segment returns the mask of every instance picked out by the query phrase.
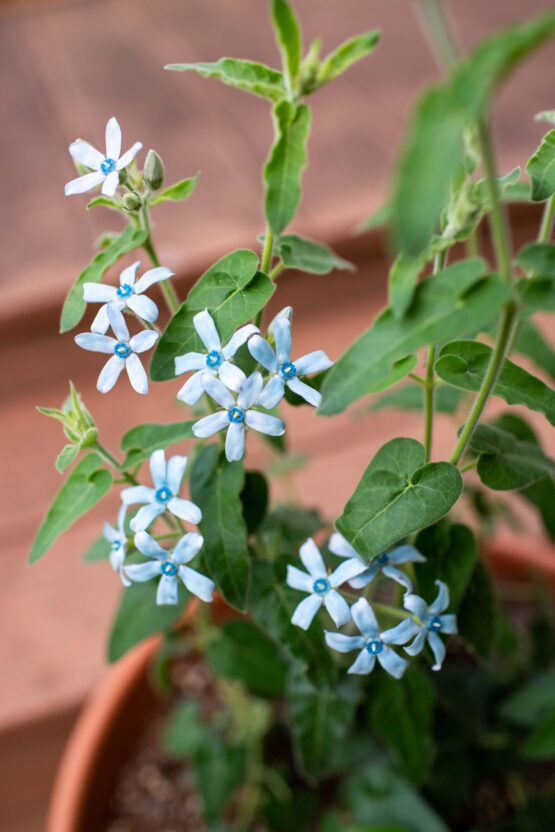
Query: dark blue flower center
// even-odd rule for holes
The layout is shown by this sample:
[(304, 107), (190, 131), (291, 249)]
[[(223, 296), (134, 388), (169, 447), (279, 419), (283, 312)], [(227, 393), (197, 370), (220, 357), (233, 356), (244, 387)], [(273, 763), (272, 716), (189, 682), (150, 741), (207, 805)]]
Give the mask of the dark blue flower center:
[(216, 350), (211, 350), (206, 357), (205, 362), (208, 367), (213, 369), (218, 367), (222, 361), (222, 355)]
[(172, 494), (170, 490), (167, 486), (163, 486), (158, 489), (155, 493), (155, 498), (158, 502), (165, 503), (171, 498)]
[(244, 411), (237, 407), (232, 407), (228, 412), (228, 418), (230, 422), (235, 423), (240, 423), (244, 421)]
[(442, 624), (440, 617), (435, 615), (429, 619), (428, 624), (428, 629), (436, 631), (441, 630)]
[(382, 643), (378, 640), (372, 640), (367, 643), (366, 648), (368, 653), (372, 655), (377, 655), (382, 651), (383, 647)]
[(162, 563), (161, 570), (162, 574), (167, 576), (174, 577), (177, 573), (177, 568), (175, 564), (170, 561), (166, 561)]
[(296, 368), (294, 364), (290, 362), (285, 362), (280, 365), (280, 372), (283, 378), (288, 379), (293, 378), (296, 374)]
[(388, 553), (383, 552), (379, 555), (378, 555), (375, 562), (379, 565), (382, 566), (388, 563), (389, 562), (389, 558), (387, 554)]
[(117, 290), (117, 295), (122, 298), (127, 298), (133, 293), (133, 289), (131, 285), (127, 284), (122, 284)]
[(114, 352), (118, 357), (122, 358), (126, 358), (130, 354), (131, 350), (130, 346), (126, 342), (120, 341), (114, 347)]
[(107, 175), (116, 169), (116, 160), (106, 157), (100, 165), (100, 169), (103, 174)]
[(113, 551), (117, 551), (121, 548), (122, 544), (120, 540), (115, 540), (112, 545), (112, 549)]
[(321, 578), (315, 581), (313, 585), (313, 591), (318, 594), (323, 594), (327, 592), (329, 588), (329, 583), (327, 579)]

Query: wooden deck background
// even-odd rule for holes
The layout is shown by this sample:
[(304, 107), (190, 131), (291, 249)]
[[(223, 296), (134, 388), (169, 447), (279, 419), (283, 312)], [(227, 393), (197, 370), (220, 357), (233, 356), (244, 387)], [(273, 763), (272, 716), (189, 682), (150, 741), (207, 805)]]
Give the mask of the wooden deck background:
[[(107, 505), (66, 533), (42, 562), (27, 570), (25, 564), (32, 537), (61, 479), (52, 463), (63, 442), (59, 428), (34, 412), (34, 404), (59, 406), (71, 376), (97, 419), (106, 444), (115, 451), (121, 431), (139, 421), (169, 421), (180, 417), (174, 397), (179, 383), (156, 386), (149, 397), (136, 397), (123, 378), (111, 395), (103, 397), (94, 390), (100, 357), (77, 350), (70, 334), (59, 338), (56, 325), (63, 294), (92, 255), (92, 243), (102, 230), (118, 227), (118, 217), (100, 208), (86, 212), (86, 197), (63, 197), (63, 183), (75, 176), (66, 145), (78, 135), (101, 147), (105, 120), (116, 114), (122, 127), (124, 148), (138, 139), (163, 155), (168, 183), (203, 170), (196, 194), (187, 204), (158, 208), (156, 238), (162, 261), (182, 276), (180, 288), (223, 253), (241, 245), (251, 246), (262, 229), (260, 171), (272, 137), (268, 102), (197, 77), (162, 71), (169, 61), (215, 60), (225, 54), (278, 63), (267, 19), (268, 3), (261, 0), (100, 0), (69, 2), (43, 2), (0, 3), (0, 98), (2, 105), (0, 160), (3, 201), (1, 221), (0, 333), (2, 376), (3, 475), (0, 508), (0, 623), (4, 634), (0, 642), (0, 731), (6, 731), (0, 764), (11, 771), (9, 748), (18, 747), (21, 768), (32, 767), (31, 725), (60, 713), (57, 732), (46, 734), (40, 768), (43, 787), (53, 772), (55, 750), (68, 725), (71, 709), (82, 700), (102, 671), (105, 638), (119, 589), (108, 567), (83, 565), (80, 553), (97, 536)], [(438, 74), (406, 0), (297, 0), (307, 43), (322, 33), (325, 53), (354, 32), (381, 27), (383, 40), (374, 55), (313, 97), (313, 127), (303, 201), (294, 228), (315, 237), (348, 240), (357, 221), (381, 204), (411, 106), (420, 89)], [(332, 420), (314, 419), (308, 409), (291, 410), (287, 418), (293, 451), (310, 455), (312, 464), (297, 478), (302, 499), (336, 517), (373, 452), (396, 430), (419, 437), (422, 429), (418, 416), (367, 415), (359, 410)], [(361, 266), (359, 274), (319, 278), (284, 275), (273, 307), (295, 302), (295, 352), (321, 347), (337, 358), (356, 334), (366, 328), (383, 299), (387, 267), (375, 237), (345, 244), (345, 254), (354, 252)], [(543, 129), (531, 119), (536, 111), (555, 107), (554, 48), (550, 45), (522, 67), (497, 99), (494, 127), (502, 173), (525, 161), (537, 145)], [(539, 0), (454, 0), (452, 7), (465, 47), (496, 28), (552, 6)], [(0, 826), (4, 832), (31, 832), (39, 828), (45, 789), (25, 800), (12, 773), (13, 788), (0, 788)], [(435, 453), (449, 449), (456, 426), (443, 416)], [(262, 449), (253, 442), (249, 463), (262, 463)]]

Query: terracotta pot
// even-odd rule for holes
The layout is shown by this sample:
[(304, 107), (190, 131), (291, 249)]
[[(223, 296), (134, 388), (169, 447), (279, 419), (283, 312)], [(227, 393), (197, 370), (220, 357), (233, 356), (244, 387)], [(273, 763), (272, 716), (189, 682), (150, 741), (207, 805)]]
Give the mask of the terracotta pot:
[[(160, 642), (161, 638), (153, 638), (144, 642), (121, 659), (106, 675), (86, 704), (75, 726), (63, 756), (54, 786), (45, 832), (99, 832), (101, 823), (105, 817), (113, 779), (130, 743), (137, 734), (139, 726), (156, 710), (156, 700), (148, 681), (148, 665)], [(524, 578), (536, 574), (543, 575), (555, 589), (555, 552), (552, 546), (544, 541), (512, 535), (500, 537), (489, 546), (486, 558), (495, 574), (501, 578)], [(188, 609), (187, 617), (194, 612)]]

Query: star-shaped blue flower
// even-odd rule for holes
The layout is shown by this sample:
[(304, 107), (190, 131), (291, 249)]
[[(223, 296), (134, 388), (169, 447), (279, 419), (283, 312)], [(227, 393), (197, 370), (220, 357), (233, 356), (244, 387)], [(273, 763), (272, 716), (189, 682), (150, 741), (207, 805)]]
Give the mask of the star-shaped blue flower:
[(65, 195), (70, 195), (86, 192), (102, 184), (102, 194), (113, 198), (119, 184), (119, 172), (125, 168), (131, 163), (142, 146), (142, 142), (136, 142), (131, 148), (121, 155), (122, 136), (120, 127), (116, 119), (113, 117), (108, 120), (105, 133), (106, 147), (105, 155), (86, 142), (78, 140), (69, 145), (69, 151), (74, 160), (91, 171), (67, 183), (65, 187)]
[(340, 652), (350, 652), (354, 650), (360, 650), (360, 654), (347, 672), (351, 674), (366, 675), (373, 670), (377, 659), (386, 672), (398, 679), (402, 676), (409, 664), (407, 660), (399, 656), (389, 645), (393, 644), (398, 645), (405, 644), (414, 634), (417, 626), (413, 620), (408, 618), (396, 626), (380, 633), (375, 615), (368, 601), (364, 598), (360, 598), (351, 608), (352, 618), (362, 635), (358, 636), (350, 636), (326, 631), (325, 638), (329, 647)]
[(254, 358), (272, 374), (258, 401), (264, 407), (270, 409), (276, 406), (283, 397), (286, 384), (292, 392), (297, 394), (310, 404), (317, 407), (321, 402), (321, 395), (318, 391), (301, 381), (299, 376), (320, 372), (334, 365), (324, 351), (318, 350), (291, 361), (291, 325), (288, 318), (277, 316), (272, 323), (273, 333), (275, 341), (275, 352), (268, 342), (257, 334), (248, 340), (248, 348)]
[(235, 392), (239, 391), (245, 380), (245, 375), (241, 369), (229, 361), (252, 334), (259, 333), (258, 327), (248, 324), (238, 329), (227, 344), (223, 347), (213, 319), (207, 309), (193, 316), (193, 324), (207, 351), (206, 353), (190, 352), (175, 358), (175, 374), (179, 375), (193, 370), (197, 371), (190, 377), (177, 394), (177, 398), (191, 406), (197, 403), (205, 392), (202, 382), (202, 374), (207, 373), (220, 378), (227, 387)]
[(105, 521), (104, 526), (104, 537), (111, 545), (111, 549), (109, 557), (111, 565), (115, 572), (118, 572), (124, 585), (129, 587), (129, 581), (126, 579), (123, 567), (126, 555), (127, 537), (125, 530), (125, 518), (127, 506), (122, 504), (118, 513), (117, 524), (117, 528)]
[(413, 546), (407, 545), (398, 546), (390, 552), (383, 552), (375, 557), (369, 566), (362, 557), (342, 535), (336, 532), (331, 537), (329, 543), (329, 550), (341, 557), (350, 558), (358, 558), (360, 562), (364, 564), (364, 570), (349, 582), (352, 587), (358, 589), (365, 587), (380, 573), (404, 586), (407, 592), (412, 592), (412, 583), (409, 577), (402, 570), (398, 569), (397, 565), (410, 562), (423, 562), (427, 560)]
[(440, 670), (445, 657), (446, 650), (440, 634), (450, 635), (457, 633), (457, 624), (455, 614), (443, 614), (450, 604), (449, 590), (446, 584), (439, 580), (434, 581), (438, 587), (438, 593), (434, 601), (428, 606), (422, 598), (414, 594), (408, 594), (404, 596), (403, 605), (418, 618), (421, 623), (418, 627), (416, 636), (411, 644), (404, 648), (411, 657), (420, 654), (427, 640), (436, 660), (431, 670)]
[(358, 559), (345, 560), (329, 575), (320, 552), (313, 540), (310, 538), (300, 547), (299, 554), (308, 574), (292, 565), (288, 565), (287, 574), (287, 584), (294, 589), (309, 593), (307, 597), (300, 602), (294, 611), (291, 622), (306, 631), (323, 603), (338, 628), (350, 620), (349, 606), (343, 597), (337, 592), (337, 588), (350, 579), (364, 568)]
[(128, 565), (126, 571), (129, 578), (135, 582), (144, 582), (157, 577), (161, 578), (158, 585), (156, 601), (158, 605), (176, 604), (178, 600), (178, 578), (182, 581), (188, 590), (205, 602), (212, 602), (215, 585), (213, 581), (185, 564), (189, 563), (203, 546), (203, 536), (194, 532), (189, 532), (180, 539), (174, 549), (169, 551), (162, 548), (158, 542), (144, 530), (136, 534), (134, 540), (136, 548), (143, 554), (155, 560), (144, 563)]
[(198, 524), (202, 518), (201, 510), (193, 502), (177, 497), (187, 464), (187, 457), (176, 455), (170, 458), (166, 464), (164, 449), (158, 449), (153, 452), (150, 458), (150, 467), (154, 488), (141, 485), (126, 488), (121, 493), (121, 499), (126, 506), (134, 504), (144, 503), (130, 523), (131, 529), (135, 532), (142, 531), (148, 528), (157, 516), (161, 515), (166, 510), (178, 517), (192, 524)]

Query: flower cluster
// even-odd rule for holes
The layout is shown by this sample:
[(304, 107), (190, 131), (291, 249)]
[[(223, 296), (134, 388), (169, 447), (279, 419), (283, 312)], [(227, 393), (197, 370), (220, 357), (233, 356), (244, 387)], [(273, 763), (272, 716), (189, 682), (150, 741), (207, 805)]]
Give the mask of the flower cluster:
[[(445, 646), (438, 634), (450, 635), (457, 632), (455, 614), (443, 614), (449, 605), (449, 589), (442, 581), (436, 581), (440, 592), (429, 607), (422, 598), (413, 593), (410, 578), (393, 564), (425, 561), (424, 557), (412, 546), (401, 546), (388, 553), (381, 553), (369, 566), (340, 533), (333, 533), (329, 543), (329, 550), (345, 560), (329, 574), (319, 549), (310, 537), (300, 548), (299, 554), (307, 572), (288, 564), (287, 584), (294, 589), (309, 593), (295, 608), (291, 622), (303, 629), (307, 630), (323, 604), (338, 628), (353, 620), (361, 635), (351, 635), (325, 631), (327, 645), (338, 652), (360, 651), (359, 655), (347, 672), (354, 674), (369, 674), (377, 662), (395, 678), (400, 678), (408, 666), (408, 661), (393, 650), (391, 645), (402, 646), (407, 655), (414, 656), (421, 652), (428, 641), (435, 659), (434, 670), (440, 670), (445, 654)], [(402, 621), (393, 628), (381, 631), (373, 608), (365, 597), (361, 597), (350, 607), (339, 589), (345, 582), (358, 589), (366, 586), (380, 573), (405, 586), (403, 604), (407, 612)], [(402, 616), (404, 612), (392, 610)]]

